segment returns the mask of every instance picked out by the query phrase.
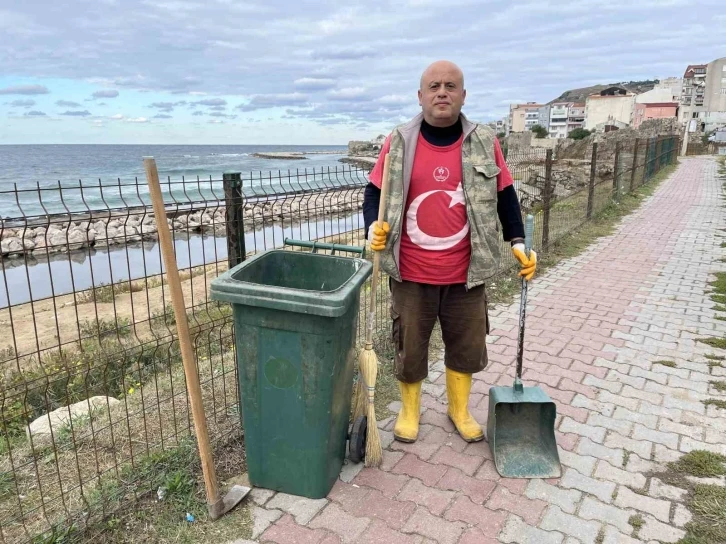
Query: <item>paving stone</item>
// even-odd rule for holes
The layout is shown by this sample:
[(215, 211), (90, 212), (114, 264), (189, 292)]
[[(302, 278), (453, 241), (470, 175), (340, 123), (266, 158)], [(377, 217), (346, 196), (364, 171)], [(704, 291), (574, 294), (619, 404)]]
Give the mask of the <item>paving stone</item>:
[(675, 421), (679, 421), (681, 419), (683, 411), (681, 409), (675, 408), (670, 405), (662, 406), (655, 405), (645, 401), (641, 403), (640, 412), (646, 415), (653, 415)]
[(688, 493), (687, 490), (677, 487), (668, 485), (662, 482), (659, 478), (653, 477), (650, 482), (649, 493), (652, 497), (665, 499), (673, 501), (682, 501)]
[(653, 515), (658, 519), (665, 522), (669, 522), (671, 503), (672, 502), (660, 499), (656, 499), (643, 495), (638, 494), (625, 487), (621, 487), (615, 500), (615, 504), (623, 508), (630, 508), (649, 513)]
[(611, 416), (615, 410), (615, 405), (591, 399), (581, 394), (576, 394), (570, 404), (575, 407), (582, 408), (592, 411), (607, 417)]
[(601, 502), (590, 497), (585, 497), (580, 508), (578, 516), (586, 520), (592, 520), (607, 523), (616, 527), (624, 533), (632, 530), (632, 526), (628, 522), (631, 512)]
[[(655, 429), (658, 423), (658, 416), (645, 414), (641, 412), (636, 412), (623, 407), (617, 407), (613, 415), (613, 418), (634, 423), (639, 423), (646, 427)], [(627, 436), (630, 432), (622, 432), (618, 431), (622, 435)]]
[(416, 479), (411, 479), (395, 499), (399, 501), (410, 501), (427, 508), (433, 515), (441, 515), (452, 500), (455, 494), (453, 491), (446, 491), (426, 486)]
[(455, 544), (463, 532), (466, 527), (464, 523), (456, 521), (448, 521), (432, 515), (423, 508), (419, 507), (401, 529), (403, 533), (416, 533), (432, 539), (441, 544)]
[(613, 430), (625, 436), (629, 435), (633, 427), (633, 422), (627, 421), (613, 417), (605, 417), (598, 414), (591, 413), (588, 418), (587, 423), (595, 426), (604, 428), (609, 430)]
[(574, 537), (583, 542), (594, 542), (600, 530), (600, 523), (593, 521), (586, 521), (578, 517), (565, 513), (557, 506), (551, 506), (547, 510), (539, 528), (549, 531), (561, 530), (567, 535)]
[(265, 543), (272, 542), (276, 544), (324, 544), (324, 540), (331, 535), (325, 531), (320, 529), (314, 530), (297, 524), (290, 515), (284, 515), (281, 519), (272, 525), (261, 535), (260, 540)]
[[(470, 498), (475, 504), (483, 504), (489, 497), (497, 485), (495, 480), (482, 479), (469, 477), (459, 470), (455, 468), (449, 468), (443, 477), (437, 482), (436, 487), (443, 490), (450, 490), (462, 493)], [(490, 462), (489, 466), (493, 466)]]
[(442, 446), (430, 460), (431, 463), (439, 464), (457, 468), (471, 477), (482, 464), (484, 460), (480, 457), (457, 452), (448, 446)]
[(605, 461), (600, 461), (595, 472), (594, 477), (600, 479), (614, 482), (621, 485), (626, 485), (638, 489), (643, 488), (646, 484), (646, 477), (642, 474), (634, 474), (631, 472), (613, 466), (609, 463)]
[(351, 515), (342, 510), (338, 505), (333, 503), (329, 505), (307, 525), (312, 529), (325, 529), (334, 533), (340, 537), (343, 543), (353, 543), (364, 532), (370, 523), (369, 518), (358, 518)]
[(595, 442), (600, 443), (604, 440), (607, 430), (604, 428), (586, 424), (582, 424), (568, 417), (564, 417), (559, 427), (559, 431), (563, 433), (573, 433), (590, 439)]
[(486, 534), (477, 527), (472, 527), (465, 531), (458, 544), (498, 544), (497, 535)]
[[(625, 437), (615, 432), (610, 432), (604, 442), (604, 446), (611, 448), (625, 450), (637, 453), (641, 458), (649, 459), (653, 448), (653, 444), (645, 441), (640, 441)], [(617, 465), (619, 464), (615, 462), (611, 464)], [(622, 466), (622, 459), (620, 464)]]
[[(644, 400), (650, 402), (651, 404), (658, 405), (662, 404), (663, 396), (662, 394), (650, 392), (645, 390), (636, 389), (630, 386), (624, 386), (621, 394), (626, 397), (629, 397), (635, 399)], [(646, 387), (651, 383), (653, 382), (649, 382)]]
[(269, 509), (278, 509), (292, 515), (297, 523), (301, 525), (307, 525), (312, 518), (328, 503), (328, 499), (309, 499), (304, 497), (281, 493), (277, 493), (265, 506)]
[(609, 447), (608, 441), (609, 437), (607, 437), (605, 446), (595, 443), (587, 439), (581, 440), (576, 451), (579, 454), (605, 460), (616, 466), (622, 466), (624, 452), (622, 448), (614, 447)]
[(547, 504), (541, 501), (529, 499), (517, 493), (513, 493), (505, 486), (499, 485), (484, 505), (491, 510), (505, 510), (521, 517), (527, 522), (533, 525), (537, 524)]
[[(339, 478), (346, 483), (350, 483), (358, 474), (364, 467), (364, 463), (354, 463), (348, 460), (343, 464)], [(389, 452), (384, 451), (384, 455)]]
[(547, 531), (533, 527), (527, 524), (520, 518), (516, 516), (510, 516), (507, 521), (503, 530), (499, 536), (500, 541), (506, 544), (562, 544), (564, 540), (564, 535), (558, 531)]
[(270, 490), (262, 488), (253, 488), (249, 494), (250, 497), (256, 504), (261, 506), (265, 504), (269, 499), (275, 495), (275, 491)]
[(673, 522), (677, 527), (683, 527), (690, 522), (693, 518), (693, 516), (689, 510), (682, 504), (676, 504), (674, 513)]
[(280, 518), (283, 514), (283, 512), (279, 510), (269, 510), (256, 506), (252, 506), (251, 513), (253, 521), (252, 538), (255, 539), (259, 537), (269, 526)]
[[(619, 532), (617, 529), (611, 526), (607, 526), (605, 530), (605, 537), (602, 544), (642, 544), (641, 540), (638, 540)], [(632, 532), (632, 527), (629, 526), (627, 532), (630, 533)]]
[(726, 455), (726, 444), (711, 444), (691, 439), (690, 437), (683, 437), (681, 441), (680, 450), (681, 452), (686, 453), (698, 449), (706, 450), (724, 455)]
[(375, 468), (367, 468), (358, 474), (352, 483), (358, 485), (371, 487), (380, 491), (386, 496), (391, 498), (396, 496), (407, 482), (407, 478), (402, 475), (392, 474), (388, 472), (384, 472)]
[(663, 523), (650, 516), (646, 515), (644, 519), (645, 522), (639, 533), (639, 538), (642, 540), (653, 540), (666, 543), (676, 542), (685, 536), (685, 531), (672, 526), (666, 523)]
[(396, 474), (404, 474), (407, 476), (420, 479), (425, 485), (432, 486), (443, 476), (447, 469), (445, 466), (438, 465), (420, 460), (419, 458), (412, 454), (406, 454), (395, 466), (391, 471)]
[(405, 534), (390, 528), (380, 521), (373, 521), (365, 532), (361, 536), (358, 541), (361, 544), (419, 544), (421, 541), (421, 536)]
[(605, 380), (597, 378), (591, 375), (587, 375), (583, 381), (583, 385), (588, 385), (596, 388), (599, 390), (604, 390), (609, 391), (614, 394), (619, 394), (623, 388), (623, 384), (619, 382), (615, 381)]
[(571, 514), (575, 513), (578, 503), (582, 497), (581, 492), (574, 490), (566, 490), (550, 484), (540, 478), (531, 480), (526, 489), (525, 496), (531, 499), (537, 499), (549, 504), (559, 506), (563, 512)]
[(679, 435), (675, 433), (670, 433), (658, 431), (651, 429), (649, 429), (639, 424), (635, 424), (633, 435), (633, 439), (643, 441), (647, 441), (661, 444), (672, 449), (678, 449)]
[(567, 469), (564, 474), (561, 480), (560, 485), (565, 488), (570, 489), (576, 489), (594, 495), (604, 502), (608, 503), (612, 502), (612, 496), (616, 486), (613, 482), (605, 482), (585, 476), (572, 469)]
[(679, 451), (670, 449), (660, 444), (655, 444), (654, 449), (654, 461), (661, 463), (665, 463), (677, 461), (683, 455)]
[(461, 521), (471, 525), (479, 527), (485, 534), (492, 535), (498, 534), (502, 529), (509, 514), (504, 511), (495, 511), (480, 505), (473, 503), (467, 496), (459, 496), (446, 512), (445, 519), (452, 521)]
[[(600, 391), (598, 395), (598, 401), (616, 406), (621, 406), (629, 409), (636, 412), (640, 403), (640, 399), (619, 395), (615, 395), (607, 391)], [(607, 415), (604, 412), (603, 415)]]
[(588, 476), (592, 474), (597, 463), (598, 459), (594, 457), (577, 453), (573, 453), (562, 449), (559, 453), (561, 464), (573, 468), (582, 474)]

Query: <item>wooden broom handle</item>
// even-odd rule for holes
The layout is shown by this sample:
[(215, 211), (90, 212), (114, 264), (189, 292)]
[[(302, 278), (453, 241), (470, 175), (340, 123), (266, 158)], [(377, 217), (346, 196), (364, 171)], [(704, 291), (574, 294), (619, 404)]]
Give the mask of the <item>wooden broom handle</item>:
[(194, 424), (205, 484), (208, 505), (211, 506), (220, 501), (218, 490), (214, 462), (212, 457), (201, 392), (200, 384), (191, 343), (184, 299), (169, 227), (167, 221), (156, 164), (154, 158), (145, 158), (143, 160), (156, 222), (161, 252), (166, 270), (167, 280), (169, 285), (188, 391), (192, 410)]
[[(372, 349), (373, 318), (375, 314), (375, 305), (377, 292), (379, 271), (380, 271), (380, 251), (374, 251), (374, 255), (370, 301), (370, 308), (368, 316), (368, 321), (366, 329), (366, 349)], [(390, 160), (390, 154), (386, 153), (384, 160), (383, 174), (382, 179), (378, 218), (378, 223), (382, 223), (385, 217), (386, 203), (388, 191)]]

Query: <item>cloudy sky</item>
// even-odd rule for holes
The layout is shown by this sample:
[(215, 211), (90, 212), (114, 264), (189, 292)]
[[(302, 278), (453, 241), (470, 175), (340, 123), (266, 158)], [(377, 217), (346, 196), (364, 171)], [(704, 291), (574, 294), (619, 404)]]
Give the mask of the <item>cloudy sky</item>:
[(465, 73), (468, 98), (464, 110), (471, 118), (488, 122), (506, 114), (510, 101), (549, 101), (566, 89), (598, 83), (681, 76), (687, 64), (706, 62), (726, 55), (726, 15), (722, 0), (636, 0), (610, 3), (599, 0), (438, 0), (379, 0), (335, 2), (324, 0), (114, 0), (24, 1), (0, 0), (0, 144), (35, 143), (341, 144), (381, 134), (419, 111), (416, 95), (420, 73), (432, 61), (445, 57), (459, 64)]

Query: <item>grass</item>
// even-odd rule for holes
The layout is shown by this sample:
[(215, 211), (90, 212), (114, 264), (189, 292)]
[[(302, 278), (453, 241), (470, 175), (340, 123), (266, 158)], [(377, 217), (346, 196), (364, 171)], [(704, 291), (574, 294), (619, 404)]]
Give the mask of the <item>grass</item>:
[(595, 540), (595, 544), (603, 544), (605, 537), (605, 532), (604, 528), (601, 528), (597, 535)]
[(653, 361), (655, 362), (652, 364), (656, 364), (672, 368), (674, 368), (678, 365), (673, 361), (663, 360), (657, 360), (659, 361)]
[(726, 381), (709, 381), (710, 385), (716, 390), (720, 392), (726, 392)]
[(703, 356), (708, 360), (715, 361), (722, 361), (726, 360), (726, 357), (722, 356), (719, 356), (715, 354), (707, 354)]
[(705, 544), (721, 544), (726, 542), (726, 487), (714, 485), (697, 484), (693, 492), (689, 497), (687, 506), (694, 516), (692, 521), (686, 524), (687, 538), (692, 538), (691, 542), (699, 542), (698, 539)]
[(684, 455), (677, 461), (668, 464), (668, 468), (676, 472), (683, 474), (687, 474), (698, 477), (714, 477), (726, 474), (726, 456), (721, 455), (713, 452), (701, 450), (694, 450)]
[(622, 468), (624, 468), (626, 467), (630, 457), (631, 453), (632, 452), (628, 450), (624, 450), (623, 462), (622, 463)]
[(720, 338), (713, 337), (709, 338), (699, 338), (696, 340), (712, 347), (720, 349), (726, 349), (726, 338)]
[(633, 528), (633, 538), (637, 538), (640, 530), (644, 524), (644, 520), (641, 514), (636, 514), (638, 515), (633, 515), (629, 518), (628, 522)]
[(726, 400), (716, 399), (708, 399), (702, 401), (703, 404), (708, 407), (709, 406), (714, 406), (720, 409), (726, 410)]

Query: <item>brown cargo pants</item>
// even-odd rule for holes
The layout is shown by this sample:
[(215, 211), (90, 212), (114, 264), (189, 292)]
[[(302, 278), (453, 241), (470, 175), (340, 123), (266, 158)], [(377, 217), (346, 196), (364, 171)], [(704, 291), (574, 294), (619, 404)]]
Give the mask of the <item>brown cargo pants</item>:
[(453, 370), (464, 373), (474, 373), (483, 370), (487, 365), (486, 336), (489, 332), (486, 293), (483, 285), (467, 291), (464, 284), (448, 285), (431, 285), (404, 281), (400, 282), (390, 279), (391, 315), (393, 322), (392, 334), (395, 352), (395, 375), (400, 382), (413, 383), (423, 380), (428, 375), (428, 354), (430, 337), (436, 321), (440, 322), (445, 349), (445, 366)]

